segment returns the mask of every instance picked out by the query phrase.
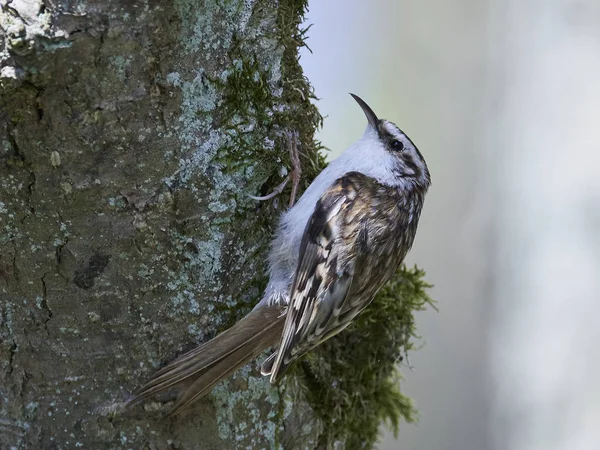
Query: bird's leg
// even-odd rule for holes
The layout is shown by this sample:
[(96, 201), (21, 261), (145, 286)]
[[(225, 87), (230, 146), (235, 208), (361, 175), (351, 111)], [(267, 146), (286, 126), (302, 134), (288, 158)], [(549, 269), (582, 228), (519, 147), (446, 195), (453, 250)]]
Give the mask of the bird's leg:
[(272, 192), (264, 196), (257, 196), (249, 195), (249, 197), (255, 200), (262, 201), (268, 200), (278, 195), (282, 192), (289, 181), (292, 180), (292, 188), (289, 205), (290, 209), (294, 205), (301, 176), (301, 168), (299, 154), (297, 144), (297, 138), (296, 133), (288, 133), (288, 148), (293, 169), (292, 172), (287, 175), (283, 182), (276, 187)]

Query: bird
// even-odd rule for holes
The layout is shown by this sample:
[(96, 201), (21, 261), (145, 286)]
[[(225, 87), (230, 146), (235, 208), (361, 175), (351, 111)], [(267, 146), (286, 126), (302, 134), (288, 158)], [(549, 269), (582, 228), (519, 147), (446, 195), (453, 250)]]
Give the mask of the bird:
[(283, 376), (290, 364), (321, 343), (342, 331), (369, 305), (381, 287), (392, 277), (412, 247), (425, 197), (431, 183), (431, 178), (425, 159), (411, 139), (394, 123), (378, 117), (365, 101), (354, 94), (350, 94), (366, 115), (367, 125), (362, 137), (322, 170), (292, 207), (283, 213), (272, 241), (268, 258), (269, 280), (261, 300), (247, 316), (214, 338), (178, 358), (160, 370), (134, 394), (129, 403), (135, 404), (163, 391), (177, 388), (180, 392), (169, 414), (181, 412), (212, 390), (215, 385), (271, 347), (275, 350), (261, 365), (261, 373), (275, 383)]

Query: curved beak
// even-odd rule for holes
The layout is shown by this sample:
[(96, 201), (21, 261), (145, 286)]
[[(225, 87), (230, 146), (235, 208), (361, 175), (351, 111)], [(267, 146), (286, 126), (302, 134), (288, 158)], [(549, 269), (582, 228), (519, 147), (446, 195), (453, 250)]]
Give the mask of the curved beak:
[(376, 115), (373, 111), (361, 98), (354, 94), (350, 93), (350, 94), (359, 105), (363, 111), (369, 123), (374, 130), (378, 131), (379, 120)]

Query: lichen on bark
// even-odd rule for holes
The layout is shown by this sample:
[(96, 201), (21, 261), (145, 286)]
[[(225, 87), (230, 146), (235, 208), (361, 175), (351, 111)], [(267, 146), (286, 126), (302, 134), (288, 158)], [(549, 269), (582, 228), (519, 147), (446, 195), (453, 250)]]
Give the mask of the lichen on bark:
[[(324, 349), (297, 368), (287, 384), (271, 386), (248, 365), (185, 416), (164, 421), (158, 401), (133, 411), (122, 411), (122, 402), (164, 362), (212, 336), (243, 316), (256, 302), (265, 283), (264, 258), (276, 220), (287, 203), (288, 190), (274, 201), (257, 204), (247, 194), (263, 194), (279, 183), (290, 169), (286, 138), (289, 131), (298, 133), (302, 156), (304, 188), (324, 165), (312, 134), (322, 121), (311, 101), (312, 91), (300, 68), (297, 50), (305, 38), (300, 26), (307, 2), (300, 0), (216, 0), (43, 2), (14, 0), (2, 3), (0, 14), (0, 266), (0, 448), (199, 448), (311, 448), (345, 441), (353, 449), (352, 433), (332, 426), (337, 417), (306, 393), (307, 379)], [(328, 375), (321, 371), (319, 380), (326, 384)], [(372, 420), (366, 442), (372, 442)], [(344, 341), (334, 340), (331, 349)]]

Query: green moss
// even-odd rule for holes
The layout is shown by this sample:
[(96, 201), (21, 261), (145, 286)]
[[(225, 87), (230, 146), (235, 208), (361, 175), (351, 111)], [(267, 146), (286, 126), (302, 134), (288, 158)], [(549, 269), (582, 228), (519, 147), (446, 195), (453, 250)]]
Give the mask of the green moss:
[(411, 400), (399, 391), (399, 379), (398, 364), (408, 350), (414, 349), (416, 334), (414, 313), (434, 304), (426, 292), (430, 285), (423, 280), (424, 272), (416, 268), (410, 269), (401, 266), (393, 279), (378, 294), (373, 302), (355, 321), (348, 329), (321, 345), (311, 352), (293, 368), (287, 382), (309, 403), (323, 427), (319, 440), (322, 448), (333, 448), (335, 442), (343, 442), (346, 449), (372, 448), (377, 441), (380, 424), (384, 420), (396, 434), (401, 420), (414, 423), (417, 415)]

